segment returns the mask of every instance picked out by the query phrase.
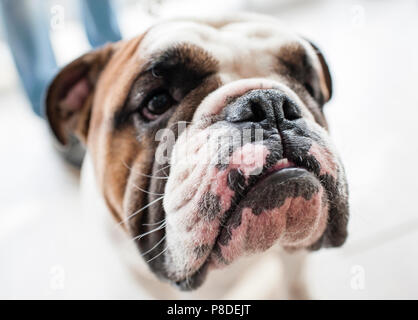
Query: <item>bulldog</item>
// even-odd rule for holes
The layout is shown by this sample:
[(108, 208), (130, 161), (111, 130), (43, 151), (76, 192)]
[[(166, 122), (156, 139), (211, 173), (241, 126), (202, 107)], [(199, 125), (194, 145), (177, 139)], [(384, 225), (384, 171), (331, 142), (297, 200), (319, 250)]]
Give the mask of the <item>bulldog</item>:
[[(76, 137), (84, 144), (91, 159), (98, 188), (115, 221), (133, 240), (150, 269), (159, 279), (170, 283), (182, 290), (192, 290), (201, 286), (210, 270), (229, 266), (241, 257), (263, 252), (273, 246), (278, 246), (290, 256), (324, 247), (342, 246), (347, 236), (348, 209), (348, 190), (343, 166), (330, 140), (323, 108), (332, 96), (331, 76), (325, 58), (314, 44), (290, 31), (278, 21), (270, 17), (246, 14), (214, 19), (173, 19), (158, 23), (136, 38), (111, 44), (82, 56), (62, 69), (49, 87), (46, 100), (46, 113), (51, 128), (59, 143), (65, 147)], [(298, 268), (293, 263), (290, 273)]]

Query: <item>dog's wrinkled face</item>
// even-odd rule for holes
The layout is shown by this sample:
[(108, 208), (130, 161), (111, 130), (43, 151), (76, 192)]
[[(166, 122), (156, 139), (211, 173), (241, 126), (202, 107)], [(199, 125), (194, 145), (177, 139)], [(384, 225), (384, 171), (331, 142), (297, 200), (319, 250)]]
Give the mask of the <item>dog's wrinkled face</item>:
[(277, 243), (287, 249), (317, 249), (323, 246), (340, 246), (345, 240), (348, 215), (347, 188), (343, 168), (330, 142), (322, 107), (331, 97), (331, 81), (327, 66), (320, 52), (307, 41), (289, 32), (276, 21), (265, 17), (244, 17), (228, 20), (205, 22), (186, 20), (167, 21), (150, 28), (144, 35), (130, 41), (111, 45), (82, 57), (65, 68), (51, 85), (47, 100), (47, 113), (53, 130), (62, 144), (67, 143), (70, 135), (75, 134), (85, 142), (94, 162), (98, 183), (110, 210), (136, 241), (142, 254), (157, 275), (185, 289), (197, 288), (202, 282), (208, 269), (228, 265), (240, 256), (265, 250)]

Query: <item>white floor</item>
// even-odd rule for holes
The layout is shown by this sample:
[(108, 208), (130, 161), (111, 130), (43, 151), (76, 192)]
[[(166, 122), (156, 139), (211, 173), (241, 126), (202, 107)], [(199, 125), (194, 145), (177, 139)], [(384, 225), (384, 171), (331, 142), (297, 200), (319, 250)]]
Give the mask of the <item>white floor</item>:
[[(351, 191), (351, 204), (350, 237), (342, 249), (321, 251), (310, 256), (308, 268), (308, 281), (312, 296), (319, 299), (418, 298), (418, 211), (415, 200), (418, 189), (418, 173), (415, 167), (418, 154), (417, 132), (418, 106), (417, 84), (418, 66), (418, 1), (296, 1), (291, 4), (279, 5), (270, 0), (265, 6), (258, 1), (246, 1), (246, 9), (276, 14), (298, 31), (318, 44), (323, 50), (330, 63), (335, 85), (335, 95), (326, 112), (329, 118), (332, 134), (345, 164)], [(131, 292), (127, 283), (111, 289), (106, 286), (107, 273), (97, 269), (88, 253), (89, 240), (80, 226), (82, 220), (77, 175), (66, 167), (53, 151), (45, 124), (30, 113), (28, 104), (19, 90), (4, 46), (0, 46), (0, 70), (7, 70), (0, 83), (0, 298), (50, 298), (79, 297), (133, 297), (123, 292)], [(134, 34), (135, 17), (132, 11), (125, 9), (123, 27), (125, 34)], [(100, 286), (93, 289), (79, 285), (87, 278), (95, 277)], [(118, 262), (112, 261), (102, 270), (119, 269)], [(80, 35), (79, 47), (69, 48), (74, 54), (85, 47)], [(68, 53), (59, 59), (64, 61), (70, 58)], [(56, 45), (64, 43), (59, 36)], [(66, 286), (61, 284), (64, 275)], [(231, 1), (231, 8), (238, 1)]]

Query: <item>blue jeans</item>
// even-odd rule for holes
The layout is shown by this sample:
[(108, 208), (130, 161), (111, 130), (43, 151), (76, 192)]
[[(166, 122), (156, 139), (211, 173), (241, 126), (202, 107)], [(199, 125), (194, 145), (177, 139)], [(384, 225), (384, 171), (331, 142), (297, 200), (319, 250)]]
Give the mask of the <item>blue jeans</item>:
[[(34, 112), (38, 115), (42, 114), (43, 96), (46, 88), (58, 70), (49, 35), (50, 28), (49, 23), (50, 19), (49, 10), (44, 0), (0, 0), (0, 12), (4, 25), (6, 36), (15, 64), (26, 94), (30, 101)], [(90, 44), (95, 48), (107, 43), (120, 40), (121, 36), (116, 17), (113, 12), (110, 0), (80, 0), (81, 15)]]

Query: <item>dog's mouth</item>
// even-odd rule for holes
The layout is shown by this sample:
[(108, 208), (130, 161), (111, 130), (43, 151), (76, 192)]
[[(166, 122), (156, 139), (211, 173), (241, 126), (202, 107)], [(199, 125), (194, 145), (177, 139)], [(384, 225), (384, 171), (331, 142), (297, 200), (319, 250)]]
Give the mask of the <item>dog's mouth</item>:
[(229, 210), (229, 214), (225, 215), (225, 220), (222, 224), (219, 234), (222, 234), (226, 228), (227, 222), (228, 220), (237, 219), (236, 215), (238, 214), (239, 209), (244, 205), (250, 205), (253, 210), (259, 212), (266, 207), (266, 200), (267, 195), (264, 192), (270, 188), (273, 188), (279, 185), (285, 185), (290, 179), (295, 179), (303, 174), (307, 174), (309, 172), (305, 169), (296, 167), (288, 161), (286, 166), (281, 166), (278, 168), (274, 168), (267, 170), (267, 172), (259, 177), (253, 184), (244, 189), (242, 193), (238, 196)]
[[(307, 203), (299, 203), (300, 206), (308, 206), (312, 199), (319, 205), (317, 199), (323, 197), (319, 180), (305, 168), (298, 167), (290, 161), (283, 161), (280, 165), (269, 168), (266, 172), (255, 178), (252, 184), (245, 188), (225, 215), (217, 234), (216, 239), (210, 252), (206, 259), (196, 271), (179, 281), (175, 281), (175, 285), (182, 290), (193, 290), (202, 284), (208, 271), (226, 266), (242, 255), (265, 251), (276, 242), (282, 239), (298, 237), (292, 218), (297, 218), (298, 213), (289, 219), (288, 211), (296, 211), (291, 209), (288, 199), (292, 198)], [(304, 223), (311, 225), (317, 217), (313, 216)], [(286, 221), (291, 230), (290, 234), (286, 235)], [(307, 237), (302, 235), (303, 231), (299, 231), (302, 239)], [(318, 208), (320, 212), (324, 208)]]
[[(221, 223), (221, 227), (219, 232), (219, 236), (228, 231), (226, 229), (227, 222), (237, 218), (236, 216), (243, 203), (249, 203), (254, 210), (261, 210), (265, 205), (265, 195), (260, 194), (259, 190), (265, 190), (277, 184), (285, 184), (287, 180), (292, 178), (292, 176), (296, 176), (307, 169), (299, 168), (294, 164), (286, 159), (284, 159), (275, 165), (269, 168), (265, 169), (263, 173), (254, 177), (247, 187), (244, 187), (237, 181), (238, 187), (243, 190), (236, 193), (235, 198)], [(218, 237), (216, 243), (224, 239)]]
[(211, 252), (201, 266), (194, 273), (189, 275), (182, 280), (173, 282), (180, 290), (192, 290), (200, 286), (204, 280), (208, 271), (223, 264), (230, 264), (222, 256), (221, 249), (231, 238), (231, 227), (238, 224), (242, 221), (241, 213), (241, 209), (249, 204), (254, 208), (258, 209), (260, 214), (266, 204), (265, 195), (269, 193), (274, 189), (278, 187), (284, 187), (290, 181), (300, 179), (306, 175), (311, 175), (306, 169), (296, 167), (296, 165), (285, 159), (278, 164), (265, 170), (265, 172), (254, 178), (251, 184), (247, 188), (242, 188), (242, 192), (236, 198), (233, 204), (226, 214), (220, 227)]

